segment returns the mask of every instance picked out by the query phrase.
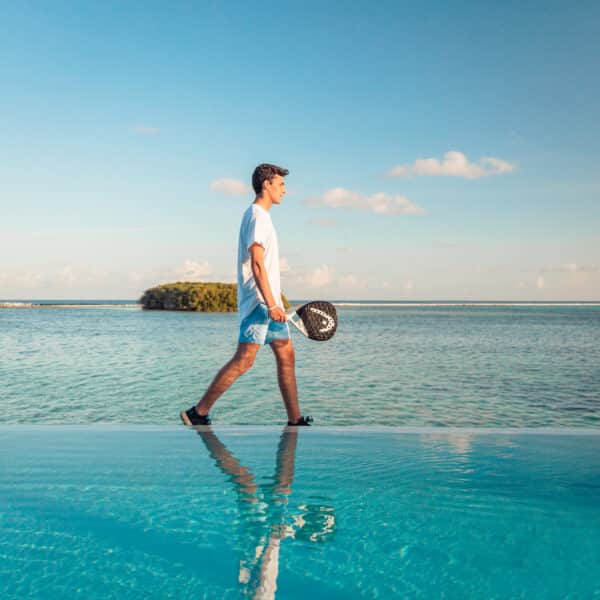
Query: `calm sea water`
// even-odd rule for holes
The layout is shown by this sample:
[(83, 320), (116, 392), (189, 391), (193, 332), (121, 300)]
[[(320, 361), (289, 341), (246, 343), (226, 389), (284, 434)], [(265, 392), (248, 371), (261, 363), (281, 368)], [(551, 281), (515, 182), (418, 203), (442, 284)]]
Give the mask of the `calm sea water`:
[[(313, 414), (318, 425), (476, 426), (527, 427), (550, 426), (600, 426), (600, 306), (408, 306), (339, 306), (339, 331), (331, 341), (319, 344), (294, 335), (302, 413)], [(195, 402), (236, 347), (238, 315), (146, 311), (120, 304), (100, 306), (0, 309), (0, 423), (101, 423), (177, 424), (179, 411)], [(212, 414), (215, 424), (278, 424), (286, 418), (276, 382), (274, 360), (269, 347), (262, 350), (253, 369), (219, 400)]]
[(4, 598), (243, 598), (492, 598), (594, 598), (600, 596), (600, 434), (569, 432), (549, 434), (434, 430), (409, 433), (393, 430), (312, 428), (287, 432), (274, 428), (202, 428), (202, 432), (181, 427), (83, 427), (0, 426), (0, 597)]

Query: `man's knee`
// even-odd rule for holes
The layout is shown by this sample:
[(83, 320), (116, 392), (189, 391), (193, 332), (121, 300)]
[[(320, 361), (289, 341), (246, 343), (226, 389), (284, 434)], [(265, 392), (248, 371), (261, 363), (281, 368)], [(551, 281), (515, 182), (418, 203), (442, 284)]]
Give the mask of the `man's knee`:
[(257, 352), (254, 348), (238, 348), (233, 360), (238, 368), (240, 375), (246, 372), (252, 368)]
[(239, 357), (236, 361), (240, 375), (246, 372), (251, 369), (254, 363), (254, 356), (245, 356), (243, 357)]
[(272, 342), (271, 346), (275, 354), (276, 358), (278, 362), (284, 364), (293, 365), (295, 361), (295, 353), (294, 348), (292, 343), (289, 339), (287, 340), (279, 340)]

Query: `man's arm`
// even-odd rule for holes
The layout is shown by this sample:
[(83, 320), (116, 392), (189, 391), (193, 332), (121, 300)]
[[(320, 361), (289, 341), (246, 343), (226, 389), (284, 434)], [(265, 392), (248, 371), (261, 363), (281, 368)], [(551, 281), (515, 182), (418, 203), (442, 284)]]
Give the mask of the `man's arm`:
[(257, 285), (268, 308), (270, 308), (269, 315), (273, 320), (282, 322), (286, 321), (286, 316), (284, 311), (277, 305), (277, 301), (274, 297), (268, 280), (267, 271), (264, 262), (264, 249), (259, 243), (254, 243), (249, 249), (252, 271)]

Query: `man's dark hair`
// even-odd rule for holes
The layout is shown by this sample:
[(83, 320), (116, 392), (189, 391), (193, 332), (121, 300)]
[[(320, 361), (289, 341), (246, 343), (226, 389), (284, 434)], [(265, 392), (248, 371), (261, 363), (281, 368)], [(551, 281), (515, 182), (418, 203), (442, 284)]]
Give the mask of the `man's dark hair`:
[(279, 175), (283, 177), (289, 174), (289, 170), (272, 164), (264, 163), (256, 167), (252, 176), (252, 185), (255, 192), (258, 196), (262, 191), (263, 182), (267, 180), (272, 180), (275, 175)]

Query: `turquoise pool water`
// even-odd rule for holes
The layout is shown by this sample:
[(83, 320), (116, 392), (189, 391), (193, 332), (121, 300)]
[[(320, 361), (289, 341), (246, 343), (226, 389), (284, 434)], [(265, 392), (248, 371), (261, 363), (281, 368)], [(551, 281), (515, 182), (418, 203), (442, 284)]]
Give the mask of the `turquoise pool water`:
[(198, 431), (181, 427), (88, 426), (52, 427), (0, 426), (0, 598), (236, 598), (246, 596), (260, 598), (590, 598), (600, 596), (600, 433), (590, 430), (525, 431), (456, 429), (326, 428), (288, 432), (278, 428), (220, 427)]

